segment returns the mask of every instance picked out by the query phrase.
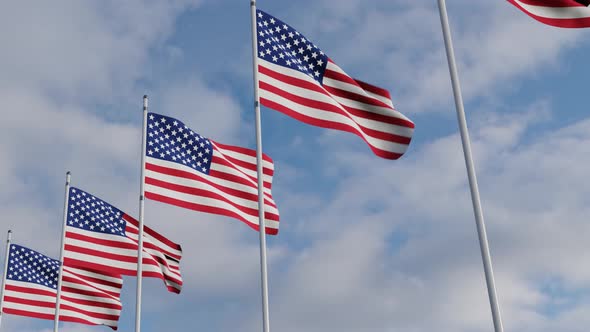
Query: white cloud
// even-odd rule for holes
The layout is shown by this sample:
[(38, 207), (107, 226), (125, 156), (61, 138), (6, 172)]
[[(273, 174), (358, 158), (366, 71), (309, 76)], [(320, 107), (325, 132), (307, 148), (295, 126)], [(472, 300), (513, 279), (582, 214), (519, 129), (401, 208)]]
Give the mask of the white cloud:
[[(273, 327), (285, 331), (356, 331), (360, 330), (379, 331), (489, 331), (492, 323), (459, 138), (456, 134), (428, 144), (403, 161), (382, 163), (370, 158), (363, 158), (368, 161), (354, 166), (354, 173), (345, 177), (333, 196), (321, 207), (307, 212), (315, 217), (295, 236), (304, 238), (307, 245), (300, 251), (291, 253), (287, 270), (271, 288), (273, 296), (271, 303)], [(584, 290), (590, 289), (590, 272), (582, 262), (588, 259), (585, 248), (590, 231), (586, 222), (588, 189), (583, 182), (588, 156), (590, 119), (558, 130), (550, 129), (529, 138), (528, 133), (540, 121), (530, 111), (519, 116), (501, 117), (494, 115), (473, 128), (476, 156), (484, 209), (506, 329), (522, 331), (549, 330), (549, 326), (561, 331), (580, 331), (575, 317), (590, 300)], [(350, 169), (350, 158), (355, 152), (329, 154), (324, 162)], [(552, 292), (546, 291), (546, 280), (559, 280), (559, 290)], [(254, 317), (248, 326), (253, 332), (258, 327)], [(580, 294), (574, 299), (569, 293)], [(531, 110), (540, 109), (536, 103)]]
[[(394, 103), (401, 112), (410, 116), (418, 112), (437, 112), (446, 111), (444, 106), (452, 102), (452, 93), (438, 10), (436, 1), (423, 2), (413, 1), (376, 1), (370, 6), (359, 0), (341, 1), (336, 9), (332, 0), (314, 1), (312, 14), (302, 15), (298, 12), (289, 12), (285, 19), (323, 49), (328, 55), (351, 75), (384, 87), (392, 92)], [(532, 20), (508, 3), (502, 1), (492, 2), (458, 1), (447, 4), (460, 78), (466, 102), (481, 98), (497, 99), (495, 92), (510, 94), (523, 88), (521, 81), (513, 79), (522, 77), (537, 78), (548, 72), (558, 72), (561, 67), (557, 57), (582, 43), (582, 31), (549, 27)]]

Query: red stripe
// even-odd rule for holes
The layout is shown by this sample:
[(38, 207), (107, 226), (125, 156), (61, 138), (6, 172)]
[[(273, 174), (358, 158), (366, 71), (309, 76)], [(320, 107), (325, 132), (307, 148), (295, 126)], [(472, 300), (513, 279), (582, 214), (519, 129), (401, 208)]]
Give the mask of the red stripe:
[(389, 91), (385, 89), (378, 87), (357, 79), (353, 79), (362, 89), (374, 94), (379, 95), (390, 100), (391, 100), (391, 96)]
[[(216, 207), (207, 206), (201, 204), (191, 203), (175, 199), (165, 196), (149, 192), (145, 192), (146, 198), (188, 209), (202, 212), (215, 214), (222, 215), (235, 218), (243, 222), (252, 228), (258, 231), (260, 226), (251, 223), (240, 215), (232, 211)], [(270, 235), (274, 235), (278, 234), (278, 229), (274, 228), (266, 227), (266, 234)], [(270, 213), (266, 212), (265, 215), (265, 219), (269, 220), (273, 220)]]
[[(231, 163), (247, 169), (253, 171), (257, 171), (257, 165), (240, 159), (237, 159), (226, 154), (223, 154), (223, 157), (229, 161)], [(263, 174), (267, 175), (272, 177), (274, 173), (274, 170), (269, 168), (263, 167)], [(253, 178), (255, 181), (256, 179), (250, 176), (248, 177)]]
[[(160, 234), (155, 231), (149, 227), (144, 225), (144, 233), (148, 234), (162, 243), (173, 249), (173, 250), (182, 251), (182, 249), (180, 245), (173, 242), (167, 238)], [(122, 217), (128, 222), (135, 226), (135, 230), (137, 230), (139, 226), (139, 222), (137, 220), (126, 214)], [(175, 254), (171, 254), (178, 260), (182, 257)], [(135, 234), (139, 234), (136, 231)], [(161, 250), (167, 250), (163, 248)]]
[[(103, 325), (108, 326), (105, 324), (98, 324), (90, 321), (75, 317), (67, 316), (60, 316), (60, 321), (67, 322), (79, 323), (89, 325)], [(117, 327), (115, 326), (109, 326), (111, 329), (116, 330), (117, 330)], [(53, 321), (53, 318), (49, 318), (52, 319)]]
[[(62, 291), (68, 291), (71, 293), (103, 298), (108, 299), (118, 298), (120, 292), (120, 288), (118, 291), (114, 292), (104, 290), (100, 290), (89, 284), (85, 284), (81, 282), (81, 281), (71, 277), (65, 276), (64, 275), (63, 280), (67, 282), (70, 282), (77, 285), (83, 285), (95, 289), (94, 291), (86, 290), (79, 289), (75, 287), (62, 286)], [(106, 294), (111, 296), (104, 295)]]
[[(67, 304), (60, 304), (60, 312), (63, 310), (69, 310), (86, 316), (103, 320), (112, 320), (117, 321), (119, 317), (118, 315), (112, 315), (91, 311), (83, 310), (77, 307), (71, 306)], [(22, 305), (26, 305), (39, 308), (55, 309), (55, 303), (31, 300), (8, 296), (5, 296), (5, 302), (7, 302)], [(53, 320), (55, 316), (52, 314), (46, 314), (9, 308), (3, 308), (4, 313), (19, 315), (44, 319), (49, 319)], [(122, 306), (114, 307), (111, 304), (102, 302), (82, 301), (64, 296), (62, 299), (75, 302), (83, 305), (92, 306), (99, 308), (108, 308), (116, 310), (121, 310)], [(74, 318), (66, 315), (60, 315), (60, 321), (67, 321), (67, 317)], [(98, 325), (95, 323), (87, 322), (92, 325)]]
[[(135, 265), (135, 267), (129, 269), (125, 269), (114, 267), (110, 268), (107, 272), (116, 271), (121, 274), (134, 276), (136, 275), (137, 257), (110, 253), (105, 252), (93, 249), (80, 247), (67, 244), (65, 250), (96, 257), (101, 259), (128, 263), (131, 265), (129, 266)], [(144, 257), (142, 260), (142, 264), (155, 266), (161, 269), (161, 267), (158, 263), (165, 266), (167, 265), (160, 256), (148, 255), (151, 257)], [(170, 276), (166, 273), (160, 272), (157, 277), (163, 280), (167, 279), (179, 284), (182, 285), (182, 281)], [(82, 267), (93, 268), (93, 266), (83, 263)], [(78, 266), (75, 265), (64, 263), (70, 266)], [(78, 261), (72, 258), (71, 262)], [(154, 276), (152, 271), (149, 276)], [(142, 273), (143, 276), (147, 276), (146, 273)]]
[[(219, 201), (227, 203), (244, 213), (256, 217), (258, 214), (258, 209), (255, 209), (242, 206), (235, 203), (230, 199), (229, 199), (224, 196), (217, 194), (207, 190), (199, 189), (194, 188), (163, 181), (148, 177), (145, 178), (145, 183), (174, 191), (187, 194), (198, 197), (205, 197), (213, 199)], [(256, 195), (252, 195), (244, 194), (244, 196), (252, 196), (257, 199)], [(248, 198), (240, 197), (246, 199)]]
[(105, 265), (109, 263), (106, 259), (104, 260), (105, 264), (96, 263), (94, 262), (84, 261), (68, 257), (64, 257), (64, 266), (73, 266), (103, 271), (107, 273), (112, 273), (126, 275), (134, 275), (136, 271), (136, 268), (132, 269), (125, 269), (113, 267), (112, 265)]
[(519, 0), (523, 3), (534, 6), (553, 7), (587, 7), (582, 4), (579, 3), (573, 0)]
[[(210, 176), (233, 182), (239, 183), (251, 187), (257, 191), (257, 178), (249, 175), (243, 172), (238, 169), (227, 160), (226, 160), (221, 157), (214, 154), (212, 158), (212, 164), (222, 165), (240, 172), (241, 176), (236, 175), (210, 169), (209, 176)], [(270, 188), (271, 183), (267, 181), (263, 181), (265, 187)], [(250, 178), (250, 181), (246, 180)]]
[[(350, 113), (356, 116), (375, 121), (408, 128), (413, 128), (415, 127), (413, 122), (398, 118), (393, 116), (389, 116), (372, 112), (366, 110), (355, 108), (340, 104), (344, 108)], [(362, 96), (352, 92), (324, 85), (324, 89), (332, 95), (369, 104), (371, 103), (372, 97)], [(383, 107), (391, 110), (392, 113), (398, 112), (388, 106), (376, 105), (379, 107)]]
[[(285, 114), (302, 122), (310, 124), (315, 126), (340, 130), (352, 133), (364, 139), (361, 134), (351, 128), (350, 126), (337, 122), (322, 120), (306, 116), (294, 111), (287, 107), (264, 98), (260, 98), (261, 104), (268, 107)], [(385, 159), (399, 159), (403, 154), (396, 153), (379, 149), (370, 144), (369, 145), (370, 148), (376, 155)]]
[[(137, 250), (137, 244), (133, 243), (128, 237), (118, 236), (122, 239), (120, 241), (110, 240), (93, 237), (86, 236), (82, 234), (76, 233), (72, 231), (68, 231), (66, 227), (66, 239), (70, 239), (83, 241), (98, 245), (109, 247), (122, 249)], [(100, 233), (96, 233), (97, 236), (100, 236)]]
[[(54, 314), (44, 314), (22, 310), (17, 309), (7, 308), (4, 307), (2, 311), (3, 311), (3, 313), (21, 316), (36, 318), (50, 320), (54, 320), (55, 316)], [(60, 317), (60, 321), (64, 321), (61, 319)]]
[[(530, 12), (513, 0), (507, 0), (511, 3), (525, 13), (536, 20), (542, 23), (553, 26), (563, 28), (585, 28), (590, 27), (590, 17), (579, 18), (563, 19), (557, 19), (539, 16), (536, 15)], [(571, 6), (552, 6), (555, 7), (574, 7), (573, 5)], [(552, 7), (546, 4), (541, 4), (544, 6)], [(577, 4), (578, 5), (584, 7), (583, 5)]]
[[(55, 308), (55, 302), (49, 302), (38, 300), (33, 300), (16, 297), (10, 296), (4, 296), (4, 301), (7, 302), (20, 304), (34, 306), (44, 308)], [(55, 300), (56, 295), (54, 292), (53, 297)]]
[[(45, 314), (23, 310), (8, 308), (3, 308), (3, 313), (34, 318), (49, 320), (54, 320), (54, 314)], [(59, 321), (65, 322), (69, 322), (78, 323), (89, 325), (101, 325), (94, 322), (90, 322), (90, 321), (75, 317), (60, 315)], [(109, 326), (112, 330), (117, 330), (117, 326)], [(107, 324), (101, 324), (106, 325)]]
[[(311, 82), (280, 73), (259, 65), (259, 71), (264, 74), (282, 82), (331, 97), (330, 92), (333, 91), (335, 95), (373, 105), (390, 109), (394, 112), (397, 112), (388, 105), (375, 98), (367, 96), (363, 96), (343, 90), (324, 85), (320, 87), (316, 84)], [(368, 119), (409, 128), (414, 128), (414, 124), (410, 121), (392, 116), (390, 117), (383, 115), (374, 113), (366, 110), (354, 108), (338, 103), (342, 107), (354, 115)], [(300, 97), (302, 100), (310, 102), (299, 102), (300, 104), (311, 106), (313, 102), (318, 102), (311, 107), (319, 109), (341, 114), (351, 118), (337, 107), (331, 104)], [(356, 84), (356, 81), (349, 77), (332, 71), (325, 71), (333, 73), (334, 78), (352, 84)], [(285, 91), (261, 80), (259, 88), (270, 91)], [(329, 109), (328, 107), (321, 105), (329, 105)], [(297, 96), (290, 93), (289, 95)]]
[[(241, 147), (222, 144), (216, 141), (211, 141), (220, 149), (217, 149), (221, 152), (225, 152), (223, 150), (233, 151), (236, 152), (250, 156), (256, 158), (256, 150), (249, 149)], [(273, 164), (273, 160), (267, 155), (263, 153), (263, 160)]]
[[(69, 296), (65, 293), (62, 293), (62, 300), (70, 301), (70, 302), (92, 307), (102, 308), (116, 310), (120, 310), (123, 308), (121, 304), (81, 299)], [(92, 292), (84, 292), (78, 289), (64, 287), (61, 292), (69, 292), (75, 294), (97, 297), (101, 297), (103, 296), (98, 296)], [(92, 316), (89, 311), (87, 311), (80, 309), (76, 309), (71, 311), (81, 312), (90, 316)], [(60, 304), (60, 309), (65, 309), (64, 305), (68, 304)], [(117, 301), (112, 298), (107, 298), (113, 301)], [(110, 315), (108, 316), (114, 317)]]
[[(154, 243), (152, 243), (148, 233), (147, 235), (144, 229), (144, 241), (143, 246), (144, 250), (149, 248), (150, 252), (146, 251), (149, 255), (153, 256), (158, 254), (154, 254), (150, 251), (153, 251), (162, 255), (166, 257), (166, 264), (164, 265), (169, 265), (168, 261), (179, 264), (180, 262), (181, 256), (162, 248)], [(138, 237), (139, 232), (137, 227), (133, 226), (128, 226), (125, 230), (128, 240), (136, 244), (137, 249), (138, 243), (136, 239), (131, 238), (129, 234), (132, 234)]]
[[(334, 105), (327, 103), (309, 99), (295, 95), (270, 85), (264, 82), (260, 82), (260, 88), (285, 98), (300, 105), (311, 107), (321, 112), (324, 111), (343, 115), (359, 126), (360, 131), (348, 124), (327, 120), (314, 118), (301, 114), (297, 119), (306, 123), (326, 128), (336, 129), (355, 133), (370, 145), (370, 144), (363, 136), (361, 132), (369, 136), (379, 139), (400, 144), (407, 145), (411, 142), (411, 138), (371, 129), (361, 125), (357, 122), (348, 114), (347, 114)], [(278, 104), (274, 102), (267, 103), (267, 99), (261, 97), (261, 105), (280, 111), (271, 105)], [(310, 121), (304, 121), (300, 118), (307, 118), (314, 119), (313, 123)], [(281, 108), (287, 108), (285, 105)]]
[[(356, 80), (342, 73), (330, 70), (326, 70), (324, 78), (328, 78), (355, 86), (356, 86), (362, 89)], [(348, 92), (353, 96), (349, 99), (357, 100), (364, 103), (377, 106), (391, 109), (391, 107), (380, 100), (377, 99), (368, 95), (362, 95), (354, 93)], [(323, 85), (324, 88), (327, 88), (327, 85)]]
[[(324, 111), (342, 115), (350, 119), (362, 128), (364, 132), (375, 132), (371, 136), (382, 139), (396, 141), (394, 140), (408, 141), (408, 145), (411, 138), (397, 135), (387, 132), (377, 131), (361, 125), (348, 114), (333, 104), (320, 101), (299, 96), (260, 80), (259, 88), (279, 95), (299, 104), (314, 108), (319, 111)], [(409, 128), (414, 128), (414, 124), (410, 121), (394, 117), (389, 117), (364, 110), (350, 107), (337, 103), (348, 112), (356, 116), (371, 120), (382, 122)], [(348, 92), (324, 86), (323, 88), (309, 82), (278, 73), (272, 74), (270, 73), (266, 76), (277, 76), (273, 78), (289, 84), (301, 87), (302, 81), (306, 85), (305, 89), (321, 93), (331, 98), (331, 96), (328, 90), (342, 94), (344, 97)], [(387, 108), (392, 109), (388, 106), (383, 104)], [(329, 120), (320, 120), (324, 122)], [(392, 137), (388, 139), (386, 137)]]
[[(72, 274), (77, 277), (81, 279), (85, 282), (92, 282), (101, 284), (109, 287), (121, 289), (122, 287), (122, 283), (118, 283), (113, 281), (102, 279), (86, 275), (79, 274), (74, 272), (70, 269), (68, 269), (68, 266), (64, 266), (64, 269), (66, 269), (68, 273)], [(99, 274), (103, 274), (106, 276), (113, 278), (117, 278), (117, 276), (115, 275), (107, 275), (100, 271), (96, 271), (86, 270), (89, 272)]]
[[(257, 193), (257, 178), (248, 175), (235, 168), (231, 163), (218, 156), (214, 154), (212, 158), (212, 164), (222, 165), (240, 172), (243, 176), (228, 173), (221, 171), (210, 169), (209, 176), (220, 179), (244, 185), (254, 189)], [(272, 183), (268, 181), (263, 181), (263, 186), (266, 188), (271, 189)], [(264, 193), (266, 197), (271, 197), (268, 193)], [(202, 177), (197, 177), (200, 179)], [(247, 180), (250, 179), (250, 181)]]
[(56, 291), (44, 290), (32, 288), (23, 287), (14, 285), (13, 283), (12, 285), (8, 279), (6, 284), (5, 289), (11, 291), (24, 293), (29, 294), (44, 296), (55, 297), (56, 295)]
[[(146, 169), (159, 173), (172, 176), (201, 182), (211, 186), (229, 195), (253, 202), (258, 202), (258, 195), (227, 187), (217, 184), (209, 180), (205, 177), (194, 174), (189, 172), (148, 163), (145, 164)], [(198, 189), (186, 186), (178, 185), (174, 185), (176, 189), (162, 185), (156, 185), (161, 187), (197, 196), (214, 198), (235, 205), (237, 205), (228, 198), (204, 189)], [(209, 176), (248, 186), (255, 190), (258, 190), (249, 181), (237, 176), (217, 171), (211, 170)], [(276, 208), (276, 205), (269, 198), (268, 194), (265, 194), (265, 205)], [(145, 184), (149, 181), (154, 181), (172, 186), (173, 184), (148, 177), (146, 177)], [(257, 209), (243, 208), (256, 212), (252, 215), (258, 215)], [(214, 156), (214, 162), (217, 162), (217, 158)], [(157, 184), (150, 182), (149, 184)]]
[(93, 249), (91, 244), (89, 244), (89, 247), (82, 247), (69, 244), (65, 244), (65, 251), (74, 252), (96, 257), (102, 259), (133, 264), (136, 264), (137, 260), (137, 257), (133, 255), (127, 255), (111, 253)]
[[(87, 306), (89, 309), (83, 309), (79, 306), (73, 306), (63, 302), (60, 306), (61, 312), (60, 321), (69, 321), (82, 323), (92, 325), (106, 325), (103, 320), (118, 321), (118, 314), (105, 314), (93, 310), (93, 308), (103, 310), (103, 308), (119, 311), (123, 308), (118, 299), (120, 294), (116, 293), (114, 297), (109, 296), (107, 292), (91, 291), (81, 289), (74, 287), (62, 286), (62, 299), (77, 304)], [(19, 286), (8, 283), (6, 286), (6, 290), (22, 294), (27, 294), (40, 297), (45, 296), (54, 300), (48, 301), (37, 299), (28, 299), (18, 296), (4, 296), (5, 303), (12, 303), (16, 305), (26, 305), (33, 308), (30, 310), (23, 310), (3, 307), (3, 312), (9, 314), (52, 320), (54, 319), (54, 314), (47, 314), (35, 311), (45, 309), (55, 310), (55, 303), (56, 291), (49, 288), (46, 290)], [(84, 281), (76, 278), (64, 275), (62, 280), (83, 286)], [(73, 317), (63, 313), (63, 310), (68, 310), (80, 314), (89, 319)], [(112, 302), (103, 302), (94, 300), (93, 298), (104, 298)], [(75, 293), (88, 299), (72, 297)], [(95, 318), (96, 322), (88, 321)], [(116, 330), (116, 325), (111, 327)]]
[[(127, 255), (111, 253), (108, 253), (88, 247), (85, 248), (66, 243), (65, 246), (65, 250), (94, 256), (100, 259), (107, 259), (121, 262), (125, 262), (136, 265), (137, 259), (136, 254), (132, 255)], [(130, 242), (121, 242), (108, 240), (98, 239), (91, 237), (87, 237), (81, 234), (70, 232), (66, 232), (66, 238), (75, 239), (89, 243), (89, 245), (102, 245), (108, 247), (127, 249), (136, 251), (138, 247), (137, 243), (133, 240), (129, 238), (123, 238)], [(169, 264), (161, 258), (149, 253), (148, 254), (150, 257), (143, 258), (143, 264), (158, 266), (157, 262), (166, 266)], [(157, 247), (148, 242), (145, 242), (146, 248), (159, 251)], [(130, 269), (120, 270), (121, 271), (132, 271)], [(126, 274), (129, 272), (117, 272), (118, 273)], [(68, 265), (72, 267), (76, 265)], [(135, 272), (135, 268), (131, 269)]]

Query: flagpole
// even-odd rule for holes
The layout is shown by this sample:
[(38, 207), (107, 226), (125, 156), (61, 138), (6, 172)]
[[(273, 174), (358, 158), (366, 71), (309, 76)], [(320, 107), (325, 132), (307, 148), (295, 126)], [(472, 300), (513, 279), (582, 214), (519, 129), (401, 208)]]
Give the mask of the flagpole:
[(472, 156), (471, 147), (464, 108), (460, 85), (451, 36), (445, 0), (438, 0), (438, 4), (446, 51), (456, 107), (458, 121), (470, 187), (472, 203), (475, 217), (480, 246), (492, 315), (495, 332), (504, 332), (499, 305), (497, 296), (489, 247), (483, 215), (474, 164)]
[(54, 332), (58, 332), (59, 319), (59, 315), (62, 279), (64, 258), (65, 237), (66, 233), (67, 209), (69, 202), (69, 193), (71, 178), (71, 173), (68, 171), (66, 174), (66, 179), (65, 190), (64, 203), (63, 218), (62, 233), (60, 253), (60, 263), (58, 280), (57, 285), (56, 301), (54, 321)]
[(255, 125), (256, 135), (257, 181), (258, 179), (258, 197), (259, 219), (259, 231), (260, 253), (262, 300), (263, 317), (263, 332), (270, 332), (268, 294), (267, 268), (266, 245), (266, 231), (264, 213), (264, 199), (262, 145), (261, 122), (259, 95), (258, 63), (257, 48), (256, 19), (256, 0), (250, 0), (251, 14), (252, 40), (253, 69), (254, 91)]
[(144, 94), (143, 101), (143, 113), (142, 136), (141, 168), (140, 173), (140, 185), (139, 208), (138, 254), (137, 263), (137, 282), (136, 307), (135, 328), (135, 332), (140, 332), (141, 328), (141, 307), (142, 285), (142, 263), (144, 220), (144, 192), (145, 172), (146, 138), (146, 128), (148, 104), (148, 96)]
[(2, 286), (0, 290), (0, 326), (1, 328), (2, 317), (3, 303), (5, 287), (7, 271), (9, 258), (8, 259), (9, 254), (12, 232), (11, 230), (8, 230), (7, 235), (5, 258), (2, 280)]

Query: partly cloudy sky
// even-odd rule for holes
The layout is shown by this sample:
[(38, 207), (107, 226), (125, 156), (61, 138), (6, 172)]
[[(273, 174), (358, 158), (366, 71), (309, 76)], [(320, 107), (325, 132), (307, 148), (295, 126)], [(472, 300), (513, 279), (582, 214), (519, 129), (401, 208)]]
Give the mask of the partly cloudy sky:
[[(485, 332), (493, 329), (462, 152), (436, 1), (392, 0), (303, 0), (299, 1), (259, 1), (258, 6), (297, 28), (351, 75), (391, 90), (396, 108), (416, 122), (416, 135), (406, 155), (398, 161), (378, 159), (357, 136), (306, 125), (263, 107), (262, 122), (264, 152), (273, 157), (276, 168), (273, 193), (282, 215), (280, 235), (268, 238), (271, 329), (275, 331), (340, 332)], [(108, 201), (135, 216), (138, 209), (142, 95), (150, 95), (150, 110), (178, 118), (203, 135), (228, 144), (255, 148), (252, 101), (252, 70), (249, 0), (187, 0), (65, 1), (3, 1), (0, 5), (0, 181), (1, 236), (12, 228), (15, 242), (58, 258), (66, 170), (72, 171), (72, 183)], [(587, 183), (590, 158), (590, 121), (586, 88), (590, 70), (586, 60), (590, 45), (589, 30), (564, 30), (541, 25), (504, 1), (453, 0), (448, 7), (505, 329), (512, 332), (583, 332), (590, 326), (590, 223), (590, 187)], [(147, 201), (145, 223), (183, 245), (183, 290), (180, 296), (167, 292), (159, 279), (144, 280), (142, 331), (261, 331), (260, 276), (257, 233), (238, 221)], [(133, 330), (135, 307), (135, 278), (125, 277), (120, 331)], [(50, 331), (53, 322), (5, 315), (2, 332)], [(107, 327), (89, 327), (66, 323), (60, 331), (109, 331)]]

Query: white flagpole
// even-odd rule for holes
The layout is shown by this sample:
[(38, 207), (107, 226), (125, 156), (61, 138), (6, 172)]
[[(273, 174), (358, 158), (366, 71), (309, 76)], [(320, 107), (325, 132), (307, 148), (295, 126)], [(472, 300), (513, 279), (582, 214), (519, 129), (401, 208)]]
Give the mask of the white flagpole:
[(261, 125), (259, 94), (258, 63), (257, 48), (256, 19), (256, 0), (250, 0), (251, 10), (252, 42), (253, 68), (254, 90), (254, 96), (256, 140), (256, 145), (258, 192), (259, 224), (260, 257), (261, 273), (262, 302), (263, 316), (263, 332), (270, 332), (269, 321), (268, 290), (267, 271), (266, 244), (266, 231), (264, 215), (263, 170), (262, 148)]
[(451, 36), (446, 7), (445, 0), (438, 0), (438, 4), (445, 45), (452, 84), (464, 155), (470, 187), (472, 202), (476, 223), (484, 269), (495, 332), (503, 332), (503, 327), (493, 273), (491, 258), (482, 209), (471, 148), (460, 85)]
[(58, 332), (59, 319), (59, 315), (62, 279), (64, 258), (65, 237), (66, 233), (67, 209), (69, 202), (69, 193), (71, 178), (71, 173), (68, 171), (66, 174), (65, 195), (64, 199), (63, 222), (62, 231), (62, 235), (60, 253), (60, 261), (59, 274), (57, 286), (56, 301), (54, 321), (54, 332)]
[(137, 278), (136, 310), (135, 325), (135, 332), (140, 332), (141, 328), (141, 307), (142, 285), (142, 263), (144, 220), (144, 191), (145, 171), (144, 173), (145, 166), (146, 144), (146, 128), (148, 104), (148, 96), (144, 94), (143, 101), (143, 113), (142, 136), (141, 168), (140, 173), (140, 185), (139, 208), (139, 221), (138, 244)]
[(0, 290), (0, 326), (1, 328), (2, 315), (4, 294), (6, 279), (8, 265), (11, 240), (12, 232), (11, 230), (8, 230), (7, 237), (6, 246), (5, 259), (2, 280), (2, 286)]

